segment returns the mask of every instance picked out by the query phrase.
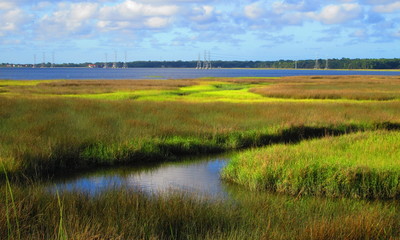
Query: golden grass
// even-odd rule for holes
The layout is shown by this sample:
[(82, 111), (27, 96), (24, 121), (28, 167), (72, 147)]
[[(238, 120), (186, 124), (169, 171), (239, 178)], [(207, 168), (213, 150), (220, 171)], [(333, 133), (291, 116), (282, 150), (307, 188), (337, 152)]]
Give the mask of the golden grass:
[(400, 98), (400, 77), (368, 76), (320, 76), (322, 77), (315, 76), (313, 77), (290, 77), (282, 78), (281, 81), (275, 81), (275, 84), (264, 87), (260, 87), (252, 89), (249, 91), (268, 97), (303, 99), (342, 99), (365, 100), (391, 100)]
[(152, 90), (169, 90), (178, 89), (181, 87), (194, 85), (197, 82), (190, 80), (64, 80), (42, 81), (6, 81), (4, 85), (0, 82), (0, 86), (3, 85), (3, 89), (8, 91), (9, 93), (35, 95), (65, 95), (92, 94), (111, 93), (123, 91)]
[(286, 99), (293, 101), (327, 100), (358, 101), (372, 100), (376, 101), (385, 100), (398, 100), (400, 96), (400, 77), (370, 76), (312, 76), (307, 77), (261, 78), (207, 78), (191, 80), (65, 80), (43, 81), (0, 81), (0, 95), (11, 97), (47, 98), (52, 97), (71, 97), (114, 100), (129, 99), (152, 101), (175, 101), (208, 102), (218, 101), (231, 102), (247, 102), (245, 103), (280, 101), (287, 101)]
[[(39, 187), (29, 185), (25, 187), (12, 184), (15, 205), (4, 201), (4, 186), (0, 186), (0, 214), (5, 214), (7, 207), (15, 209), (18, 215), (9, 217), (11, 222), (19, 221), (21, 239), (62, 239), (67, 236), (71, 239), (83, 240), (92, 239), (210, 239), (296, 239), (301, 240), (315, 239), (395, 239), (399, 237), (399, 216), (396, 203), (386, 203), (357, 201), (345, 199), (329, 199), (307, 198), (297, 199), (285, 196), (244, 192), (232, 195), (233, 201), (199, 199), (187, 194), (178, 193), (151, 196), (121, 187), (102, 192), (93, 196), (85, 193), (77, 192), (63, 192), (58, 196)], [(7, 233), (7, 220), (0, 217), (0, 239), (17, 239), (17, 232)]]

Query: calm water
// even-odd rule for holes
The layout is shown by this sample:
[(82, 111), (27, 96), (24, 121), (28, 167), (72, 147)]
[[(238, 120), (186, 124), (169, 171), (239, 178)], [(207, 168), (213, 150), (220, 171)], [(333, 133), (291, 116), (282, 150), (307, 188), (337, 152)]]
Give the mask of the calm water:
[(68, 178), (56, 180), (52, 185), (53, 190), (55, 186), (59, 190), (76, 190), (86, 192), (93, 194), (111, 188), (121, 186), (143, 191), (149, 193), (156, 193), (174, 190), (183, 191), (207, 196), (220, 197), (227, 197), (229, 187), (235, 187), (221, 181), (220, 176), (220, 172), (227, 162), (227, 157), (214, 157), (216, 156), (197, 159), (187, 159), (181, 162), (175, 163), (165, 163), (154, 166), (136, 167), (124, 167), (98, 171)]
[(201, 70), (182, 68), (141, 68), (119, 69), (104, 69), (98, 68), (96, 69), (84, 68), (0, 68), (0, 79), (26, 80), (55, 79), (184, 79), (182, 78), (190, 79), (204, 77), (270, 77), (320, 75), (400, 75), (400, 71), (348, 71), (326, 70), (287, 70), (265, 69), (219, 69)]

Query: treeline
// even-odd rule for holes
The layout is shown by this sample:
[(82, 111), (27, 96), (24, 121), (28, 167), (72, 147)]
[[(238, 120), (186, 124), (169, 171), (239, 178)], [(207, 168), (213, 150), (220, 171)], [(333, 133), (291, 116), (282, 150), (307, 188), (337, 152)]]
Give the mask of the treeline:
[(300, 68), (308, 69), (317, 68), (322, 69), (326, 68), (331, 69), (400, 69), (400, 59), (355, 59), (343, 58), (341, 59), (329, 59), (307, 60), (301, 60), (297, 61), (289, 60), (271, 61), (265, 62), (257, 62), (256, 65), (259, 68), (296, 68)]
[[(296, 61), (292, 60), (266, 61), (223, 61), (219, 60), (210, 62), (213, 68), (285, 68), (285, 69), (289, 68), (310, 69), (317, 68), (322, 69), (326, 68), (333, 69), (400, 69), (400, 59), (355, 59), (344, 58), (340, 59), (333, 59), (303, 60)], [(128, 62), (126, 67), (133, 68), (195, 68), (197, 65), (197, 61), (136, 61), (134, 62)], [(95, 65), (100, 67), (104, 66), (104, 63), (96, 63)], [(123, 62), (117, 63), (117, 67), (123, 67)], [(113, 66), (110, 63), (108, 67)]]
[[(400, 58), (388, 59), (356, 59), (343, 58), (339, 59), (297, 60), (299, 61), (291, 60), (267, 61), (220, 61), (222, 60), (211, 61), (212, 68), (280, 68), (291, 69), (295, 68), (302, 69), (315, 69), (313, 68), (324, 69), (326, 68), (331, 69), (400, 69)], [(133, 62), (127, 62), (126, 65), (129, 68), (195, 68), (197, 65), (197, 61), (135, 61)], [(36, 67), (87, 67), (90, 65), (100, 68), (104, 67), (104, 62), (91, 63), (87, 62), (85, 63), (72, 63), (56, 64), (52, 65), (51, 63), (41, 64), (36, 64)], [(32, 67), (32, 64), (23, 64), (15, 65), (17, 64), (2, 63), (0, 67)], [(116, 67), (121, 68), (124, 66), (124, 62), (117, 62)], [(113, 63), (108, 63), (106, 67), (111, 68)]]
[(340, 59), (334, 59), (302, 60), (295, 61), (293, 60), (265, 61), (213, 61), (213, 67), (232, 68), (285, 68), (311, 69), (315, 68), (322, 69), (326, 68), (331, 69), (400, 69), (400, 59), (355, 59), (344, 58)]

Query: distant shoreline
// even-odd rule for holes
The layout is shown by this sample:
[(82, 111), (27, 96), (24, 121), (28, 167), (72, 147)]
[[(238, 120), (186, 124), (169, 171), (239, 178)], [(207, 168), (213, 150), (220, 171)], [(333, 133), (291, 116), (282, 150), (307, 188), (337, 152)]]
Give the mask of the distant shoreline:
[[(227, 68), (220, 68), (202, 69), (198, 69), (199, 71), (204, 70), (214, 70), (219, 69), (228, 70), (230, 69), (235, 70), (297, 70), (302, 71), (300, 70), (315, 71), (327, 71), (325, 70), (332, 71), (393, 71), (395, 72), (400, 71), (400, 69), (335, 69), (331, 68), (327, 69), (323, 69), (303, 68), (249, 68), (245, 68), (235, 67), (231, 68), (225, 67)], [(46, 67), (43, 68), (39, 67), (35, 68), (29, 67), (4, 67), (0, 66), (0, 69), (55, 69), (195, 69), (197, 68), (183, 67), (139, 67), (117, 68), (100, 68), (80, 67), (52, 67), (54, 68)]]
[(38, 68), (43, 67), (47, 68), (54, 67), (66, 67), (83, 68), (87, 67), (94, 68), (113, 68), (111, 67), (121, 68), (125, 67), (130, 68), (194, 68), (198, 67), (203, 68), (220, 68), (225, 69), (229, 68), (250, 69), (302, 69), (309, 70), (314, 69), (347, 70), (400, 70), (400, 58), (373, 58), (355, 59), (343, 58), (339, 59), (333, 58), (329, 59), (316, 59), (294, 60), (237, 60), (214, 60), (210, 59), (206, 60), (194, 60), (157, 61), (118, 61), (105, 63), (101, 61), (93, 62), (69, 63), (40, 62), (36, 63), (0, 63), (0, 67), (31, 67), (35, 66)]

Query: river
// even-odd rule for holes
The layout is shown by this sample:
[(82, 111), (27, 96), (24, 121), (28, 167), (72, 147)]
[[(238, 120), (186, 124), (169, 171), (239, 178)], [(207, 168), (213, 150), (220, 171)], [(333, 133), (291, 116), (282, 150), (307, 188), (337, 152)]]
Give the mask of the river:
[(134, 68), (122, 69), (82, 68), (0, 68), (0, 79), (23, 80), (37, 80), (60, 79), (192, 79), (206, 77), (272, 77), (295, 76), (328, 75), (375, 75), (400, 76), (400, 71), (367, 71), (333, 70), (311, 70), (259, 69), (213, 69), (203, 70), (183, 68)]
[(50, 184), (50, 188), (65, 191), (79, 191), (94, 194), (116, 187), (125, 187), (151, 194), (154, 193), (160, 193), (177, 190), (210, 197), (220, 198), (224, 198), (237, 187), (225, 182), (220, 179), (220, 172), (227, 162), (230, 156), (228, 155), (221, 156), (213, 156), (197, 158), (186, 158), (181, 161), (177, 162), (162, 163), (149, 166), (125, 167), (120, 167), (97, 170), (63, 178), (56, 179)]

